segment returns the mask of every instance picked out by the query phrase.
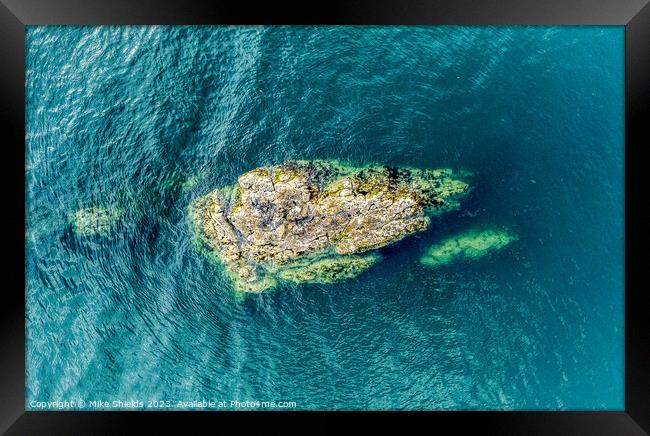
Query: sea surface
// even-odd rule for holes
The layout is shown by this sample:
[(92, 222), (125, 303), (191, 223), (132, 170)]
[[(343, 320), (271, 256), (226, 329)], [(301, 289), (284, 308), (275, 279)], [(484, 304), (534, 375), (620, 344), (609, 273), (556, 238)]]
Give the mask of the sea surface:
[[(269, 403), (245, 406), (230, 401), (276, 402), (276, 408), (335, 410), (598, 410), (624, 408), (624, 158), (624, 27), (210, 27), (118, 27), (28, 26), (26, 36), (26, 235), (27, 409), (108, 409), (203, 408), (203, 401), (216, 401), (216, 409), (273, 408)], [(334, 285), (282, 285), (271, 291), (239, 298), (224, 275), (194, 245), (187, 223), (187, 207), (191, 199), (233, 182), (247, 170), (289, 159), (341, 159), (355, 165), (380, 164), (472, 171), (471, 190), (459, 209), (433, 218), (430, 229), (379, 250), (385, 259), (358, 277)], [(499, 252), (434, 268), (418, 262), (428, 247), (466, 230), (503, 227), (513, 230), (520, 238)], [(106, 236), (78, 236), (71, 227), (70, 214), (81, 208), (111, 205), (125, 210), (116, 229)]]

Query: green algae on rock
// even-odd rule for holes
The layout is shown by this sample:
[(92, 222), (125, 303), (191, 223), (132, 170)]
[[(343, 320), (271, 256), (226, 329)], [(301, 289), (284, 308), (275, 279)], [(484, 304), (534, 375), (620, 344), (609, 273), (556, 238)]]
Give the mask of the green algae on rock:
[(124, 213), (121, 208), (113, 206), (106, 207), (96, 206), (83, 208), (69, 214), (68, 218), (72, 226), (75, 233), (79, 236), (85, 237), (94, 236), (106, 236), (116, 228), (117, 224)]
[(437, 266), (449, 263), (459, 258), (478, 258), (500, 249), (517, 239), (516, 235), (501, 229), (491, 229), (481, 231), (475, 230), (469, 231), (449, 238), (444, 241), (429, 248), (426, 253), (421, 259), (421, 263), (428, 266)]
[(452, 171), (447, 169), (430, 170), (381, 166), (353, 167), (337, 161), (291, 161), (275, 166), (256, 168), (241, 175), (235, 185), (217, 189), (192, 201), (189, 210), (191, 226), (198, 240), (224, 264), (237, 290), (258, 292), (274, 286), (277, 280), (324, 283), (352, 277), (376, 263), (378, 256), (352, 256), (385, 246), (413, 233), (425, 230), (431, 221), (426, 212), (456, 207), (456, 198), (467, 191), (468, 184), (453, 177)]
[(324, 284), (333, 283), (355, 277), (365, 270), (369, 268), (380, 260), (381, 256), (375, 253), (364, 255), (345, 255), (329, 257), (314, 260), (310, 259), (292, 262), (278, 269), (277, 276), (281, 280), (298, 283), (315, 283)]

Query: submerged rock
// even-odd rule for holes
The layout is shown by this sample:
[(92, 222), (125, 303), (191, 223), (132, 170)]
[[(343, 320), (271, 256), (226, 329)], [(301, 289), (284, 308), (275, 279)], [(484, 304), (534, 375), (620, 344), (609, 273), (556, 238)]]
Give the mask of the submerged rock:
[(421, 259), (421, 263), (428, 266), (437, 266), (449, 263), (459, 258), (478, 258), (500, 249), (517, 239), (517, 236), (504, 230), (498, 229), (491, 229), (480, 231), (473, 230), (447, 239), (440, 244), (436, 244), (428, 249), (426, 254)]
[(334, 161), (290, 161), (277, 166), (257, 168), (241, 175), (235, 185), (215, 190), (191, 202), (190, 219), (197, 237), (225, 266), (237, 290), (259, 292), (275, 285), (278, 281), (326, 283), (356, 276), (379, 260), (378, 254), (359, 256), (355, 254), (382, 247), (415, 232), (426, 230), (430, 220), (426, 211), (446, 210), (457, 206), (456, 198), (467, 190), (468, 184), (452, 177), (452, 171), (447, 169), (427, 170), (378, 166), (356, 168)]
[(75, 233), (79, 236), (85, 237), (94, 236), (107, 236), (110, 232), (114, 230), (117, 224), (124, 213), (122, 209), (114, 206), (106, 207), (94, 206), (80, 209), (70, 214), (68, 218)]
[(374, 253), (366, 255), (346, 255), (330, 257), (315, 260), (309, 259), (302, 261), (296, 261), (281, 267), (277, 272), (277, 277), (282, 280), (291, 282), (302, 283), (316, 283), (327, 284), (355, 277), (364, 270), (369, 268), (382, 258), (379, 254)]

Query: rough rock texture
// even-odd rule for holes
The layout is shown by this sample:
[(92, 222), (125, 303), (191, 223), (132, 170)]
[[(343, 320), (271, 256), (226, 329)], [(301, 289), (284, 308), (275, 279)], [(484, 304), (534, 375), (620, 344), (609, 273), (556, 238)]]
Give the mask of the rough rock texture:
[(190, 217), (199, 240), (222, 261), (238, 289), (243, 291), (258, 292), (275, 285), (278, 280), (325, 283), (354, 276), (377, 262), (377, 256), (359, 256), (355, 254), (381, 247), (396, 241), (409, 234), (426, 229), (430, 220), (424, 211), (456, 207), (455, 198), (467, 190), (467, 184), (453, 178), (450, 169), (426, 170), (377, 166), (355, 168), (333, 161), (290, 161), (277, 166), (257, 168), (241, 175), (234, 186), (218, 189), (194, 200), (190, 206)]
[(499, 250), (517, 239), (517, 236), (507, 231), (499, 229), (490, 229), (481, 231), (473, 230), (447, 239), (440, 244), (430, 247), (422, 258), (421, 263), (428, 266), (437, 266), (455, 261), (459, 258), (476, 258), (484, 256), (496, 250)]

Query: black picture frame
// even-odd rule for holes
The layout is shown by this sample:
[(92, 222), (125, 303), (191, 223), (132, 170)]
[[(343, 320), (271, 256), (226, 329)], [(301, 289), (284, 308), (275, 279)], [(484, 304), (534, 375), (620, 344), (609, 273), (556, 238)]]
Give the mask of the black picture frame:
[[(25, 412), (25, 282), (25, 171), (25, 25), (53, 24), (431, 24), (501, 25), (510, 24), (556, 25), (625, 25), (625, 256), (625, 411), (615, 412), (409, 412), (407, 418), (434, 430), (444, 424), (460, 429), (479, 427), (482, 433), (509, 434), (635, 435), (650, 432), (650, 329), (644, 295), (647, 288), (641, 275), (644, 258), (641, 250), (648, 245), (648, 216), (643, 214), (644, 163), (643, 150), (649, 143), (647, 109), (650, 105), (650, 6), (647, 0), (495, 0), (395, 1), (379, 0), (319, 2), (311, 5), (290, 5), (271, 2), (256, 4), (238, 1), (164, 0), (135, 2), (123, 0), (0, 0), (0, 115), (5, 156), (2, 174), (7, 178), (4, 191), (6, 231), (4, 235), (9, 244), (5, 249), (5, 283), (1, 307), (1, 339), (0, 431), (10, 434), (89, 434), (122, 432), (133, 422), (165, 422), (169, 416), (203, 420), (216, 416), (221, 420), (233, 413), (115, 412)], [(254, 412), (255, 420), (246, 419), (250, 416), (234, 414), (241, 431), (261, 417), (291, 421), (287, 413)], [(329, 417), (348, 413), (298, 413), (315, 421), (310, 426), (329, 423)], [(385, 413), (361, 412), (382, 423), (386, 417), (404, 415), (399, 412)]]

